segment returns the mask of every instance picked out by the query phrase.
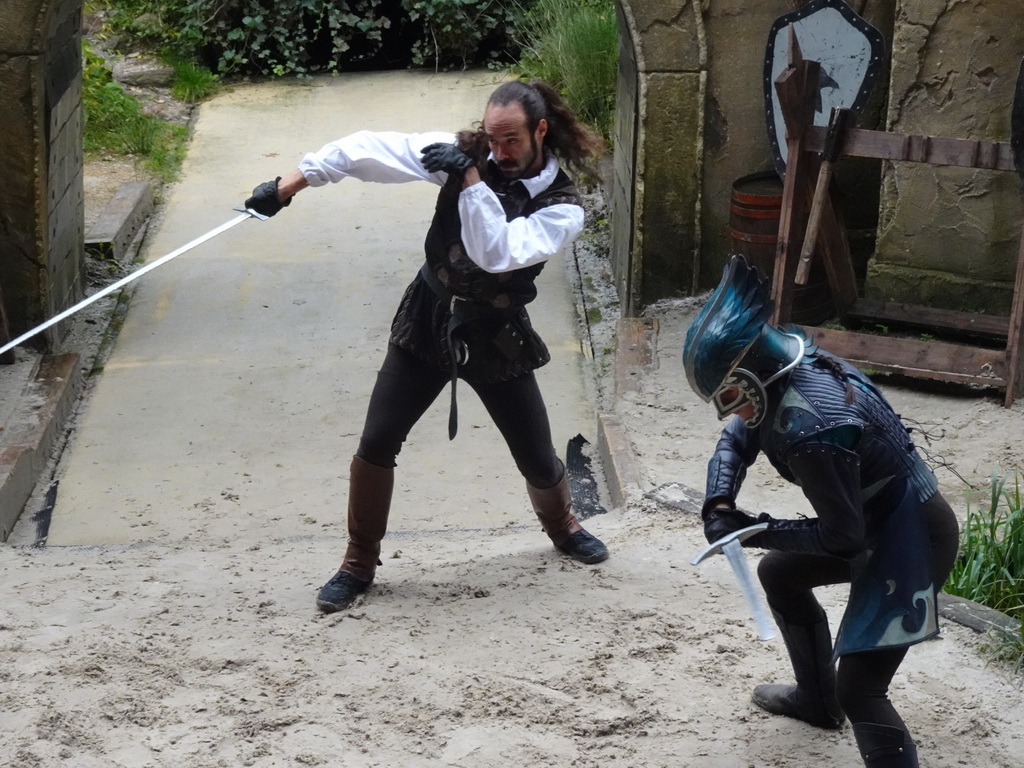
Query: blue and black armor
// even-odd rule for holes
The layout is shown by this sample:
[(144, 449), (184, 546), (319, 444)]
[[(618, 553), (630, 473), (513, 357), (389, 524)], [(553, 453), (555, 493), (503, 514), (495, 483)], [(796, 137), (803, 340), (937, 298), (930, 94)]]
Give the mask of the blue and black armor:
[[(709, 463), (704, 512), (733, 508), (747, 469), (762, 452), (783, 478), (800, 486), (818, 517), (783, 521), (763, 514), (756, 520), (770, 523), (767, 530), (745, 541), (745, 545), (774, 550), (828, 555), (848, 560), (852, 573), (851, 597), (836, 640), (835, 655), (918, 642), (937, 633), (936, 596), (928, 535), (919, 508), (938, 491), (936, 478), (919, 455), (905, 426), (872, 382), (856, 368), (816, 348), (797, 330), (783, 332), (766, 323), (771, 310), (765, 282), (739, 257), (734, 257), (724, 272), (722, 282), (687, 334), (683, 357), (689, 382), (705, 402), (724, 390), (739, 388), (756, 412), (752, 420), (733, 419), (725, 428)], [(740, 370), (754, 385), (752, 395), (736, 383)]]

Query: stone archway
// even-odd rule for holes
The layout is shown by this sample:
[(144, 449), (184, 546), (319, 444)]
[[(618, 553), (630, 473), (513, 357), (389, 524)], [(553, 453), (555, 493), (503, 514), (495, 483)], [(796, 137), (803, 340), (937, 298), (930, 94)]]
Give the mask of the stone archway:
[[(23, 333), (76, 302), (84, 292), (84, 231), (81, 54), (82, 0), (5, 0), (0, 26), (0, 236), (0, 287), (12, 336)], [(59, 326), (40, 340), (49, 345), (60, 337)]]

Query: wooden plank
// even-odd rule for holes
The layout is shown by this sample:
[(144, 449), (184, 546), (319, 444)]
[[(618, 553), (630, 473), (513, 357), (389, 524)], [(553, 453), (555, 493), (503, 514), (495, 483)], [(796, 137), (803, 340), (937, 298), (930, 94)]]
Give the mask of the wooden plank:
[(919, 378), (966, 384), (976, 384), (1000, 388), (1006, 387), (1006, 350), (992, 350), (931, 340), (927, 341), (867, 334), (808, 326), (803, 329), (825, 350), (848, 361), (861, 368), (867, 368)]
[(782, 72), (775, 82), (783, 117), (787, 127), (787, 161), (780, 215), (780, 221), (774, 273), (772, 279), (772, 292), (775, 305), (772, 322), (776, 324), (791, 322), (795, 286), (794, 281), (805, 230), (805, 222), (819, 161), (803, 151), (803, 137), (806, 133), (806, 126), (812, 122), (814, 98), (818, 84), (820, 66), (817, 62), (800, 60)]
[[(939, 165), (1011, 171), (1015, 169), (1010, 142), (960, 139), (891, 133), (864, 129), (851, 129), (847, 133), (842, 149), (844, 155)], [(823, 126), (812, 126), (807, 129), (804, 150), (819, 152), (824, 150), (827, 127)]]
[(153, 212), (153, 199), (149, 184), (144, 182), (122, 183), (86, 236), (85, 245), (86, 252), (96, 257), (121, 261), (135, 236)]
[(615, 392), (617, 397), (628, 391), (637, 391), (644, 372), (652, 370), (657, 367), (657, 337), (660, 326), (658, 318), (625, 317), (619, 319), (616, 325), (615, 346)]
[(835, 203), (836, 197), (832, 192), (833, 186), (822, 210), (822, 219), (819, 238), (824, 254), (823, 262), (830, 289), (839, 315), (855, 303), (858, 297), (856, 279), (844, 219)]
[(1005, 342), (1008, 336), (1009, 319), (1005, 317), (948, 310), (904, 303), (862, 299), (858, 299), (850, 310), (844, 315), (844, 319), (894, 326), (924, 332), (943, 330), (994, 342)]

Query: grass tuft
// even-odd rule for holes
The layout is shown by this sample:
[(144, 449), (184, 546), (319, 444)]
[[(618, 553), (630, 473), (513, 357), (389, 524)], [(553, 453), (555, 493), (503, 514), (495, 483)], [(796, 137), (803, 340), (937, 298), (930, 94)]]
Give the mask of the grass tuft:
[(114, 81), (112, 75), (103, 58), (94, 53), (87, 42), (83, 42), (83, 55), (82, 100), (84, 116), (83, 140), (85, 153), (95, 155), (126, 155), (134, 157), (151, 174), (163, 182), (175, 181), (185, 155), (188, 132), (184, 126), (172, 125), (158, 117), (144, 112), (139, 102)]
[[(985, 507), (972, 510), (969, 503), (967, 518), (962, 531), (958, 558), (944, 588), (947, 593), (957, 595), (998, 610), (1019, 621), (1024, 620), (1024, 505), (1022, 501), (1022, 484), (1024, 473), (1017, 471), (1001, 476), (994, 472)], [(989, 649), (998, 659), (1009, 663), (1016, 673), (1024, 667), (1024, 622), (1015, 629), (998, 631), (990, 640)]]
[(172, 58), (169, 62), (175, 71), (175, 79), (172, 86), (172, 95), (178, 100), (191, 104), (195, 104), (215, 94), (220, 88), (220, 81), (217, 75), (207, 68), (190, 61)]
[(607, 141), (611, 142), (614, 118), (618, 48), (618, 29), (614, 0), (538, 0), (531, 7), (522, 9), (521, 22), (517, 33), (521, 38), (522, 52), (516, 68), (523, 77), (546, 81), (559, 91), (570, 108), (582, 119), (596, 128)]

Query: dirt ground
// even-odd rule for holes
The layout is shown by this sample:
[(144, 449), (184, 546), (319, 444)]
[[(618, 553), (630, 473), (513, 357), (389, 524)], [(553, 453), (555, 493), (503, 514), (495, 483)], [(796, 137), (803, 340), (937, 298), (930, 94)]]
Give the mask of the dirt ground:
[[(350, 612), (323, 617), (312, 604), (324, 574), (306, 564), (343, 551), (338, 531), (285, 537), (270, 522), (259, 538), (191, 539), (168, 544), (60, 548), (0, 547), (0, 761), (13, 768), (372, 766), (492, 768), (496, 766), (799, 768), (860, 765), (851, 731), (826, 732), (761, 712), (749, 700), (758, 682), (790, 680), (781, 641), (760, 642), (723, 558), (689, 565), (705, 541), (694, 515), (639, 494), (628, 506), (587, 521), (613, 552), (608, 562), (589, 568), (565, 561), (528, 526), (385, 539), (381, 579)], [(912, 649), (890, 692), (915, 735), (924, 767), (1016, 768), (1024, 751), (1022, 683), (980, 655), (981, 635), (946, 621), (941, 637)], [(683, 333), (700, 299), (661, 303), (647, 312), (659, 319), (658, 364), (631, 391), (614, 398), (608, 352), (615, 313), (607, 298), (607, 260), (600, 247), (581, 246), (564, 267), (578, 271), (600, 314), (591, 313), (597, 407), (619, 414), (629, 433), (648, 492), (675, 482), (702, 489), (705, 463), (721, 425), (687, 387), (679, 360)], [(992, 470), (1018, 467), (1022, 403), (1005, 410), (991, 393), (938, 393), (885, 384), (899, 412), (922, 427), (915, 436), (941, 466), (939, 479), (959, 510), (971, 484), (983, 493)], [(808, 511), (798, 493), (755, 465), (740, 500), (745, 507), (792, 516)], [(834, 626), (841, 615), (844, 593), (838, 588), (821, 594)], [(95, 205), (104, 181), (89, 182), (86, 190)]]

